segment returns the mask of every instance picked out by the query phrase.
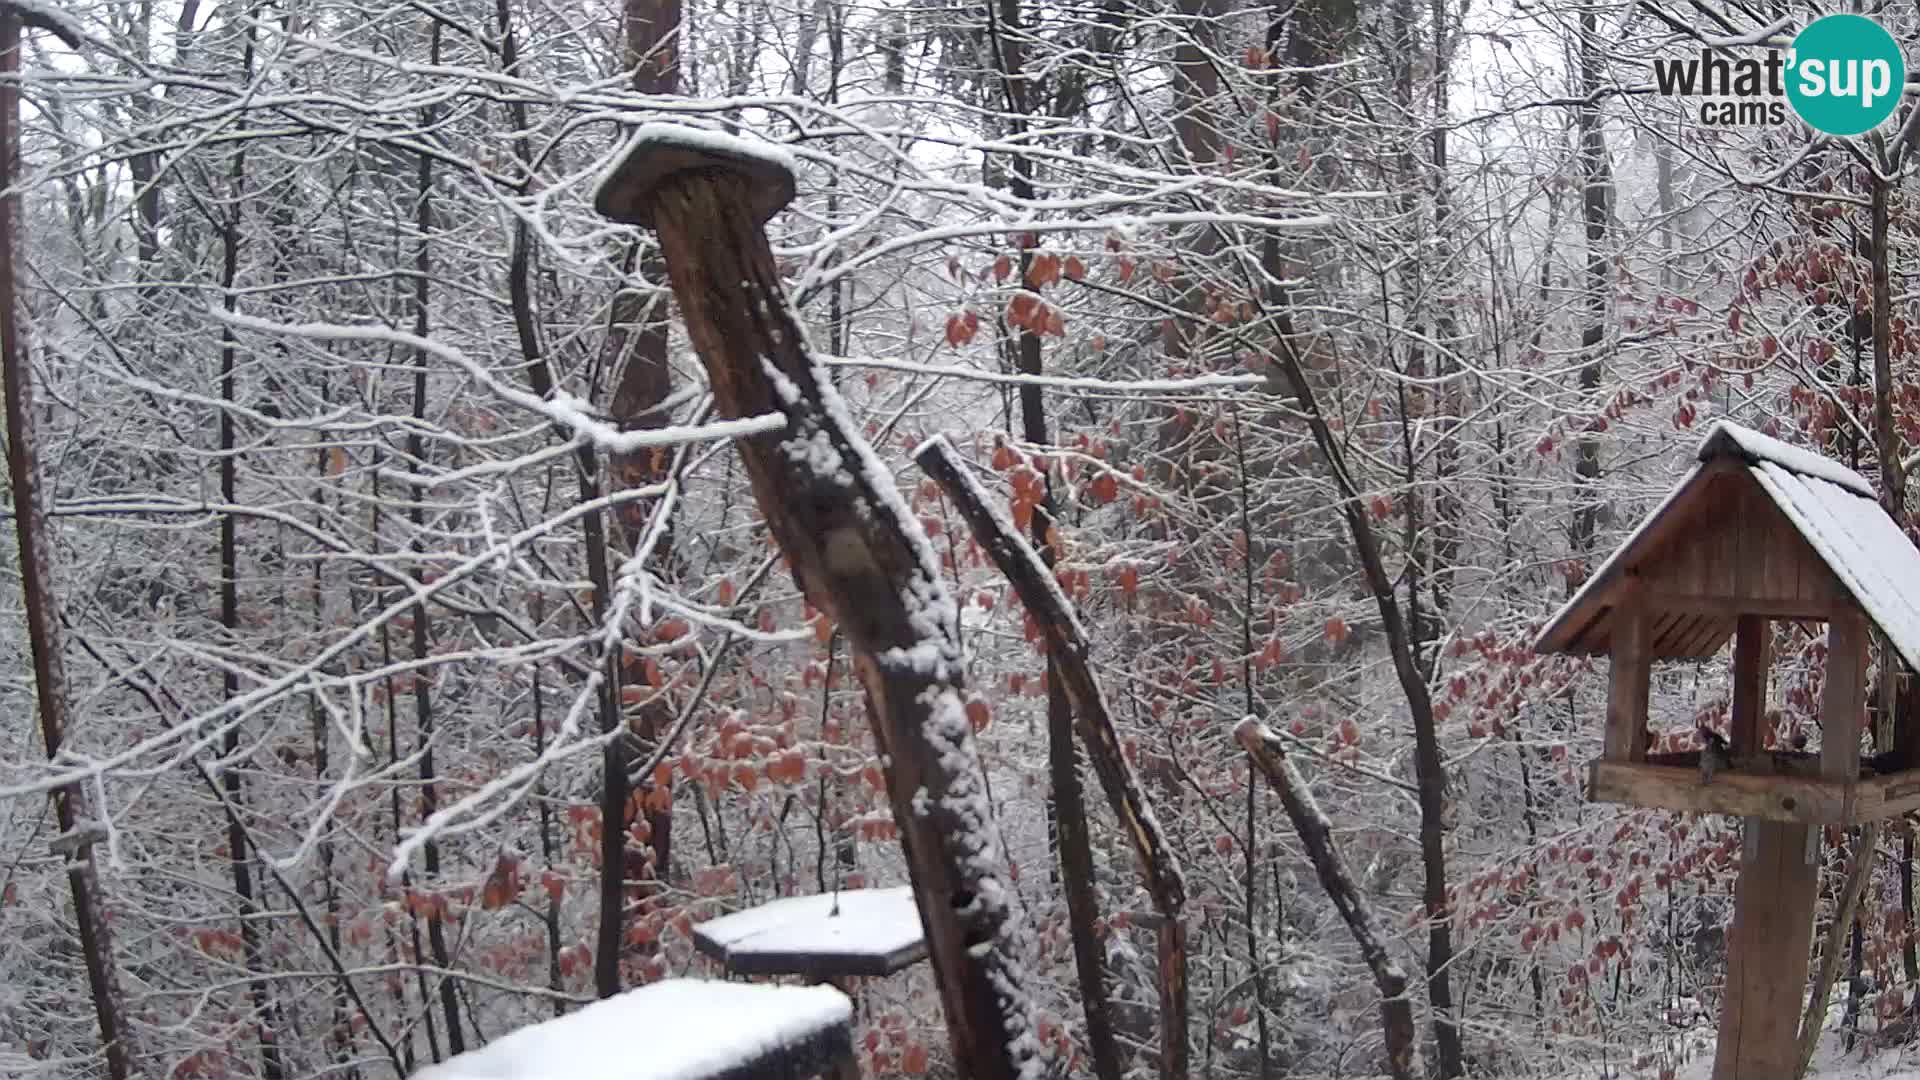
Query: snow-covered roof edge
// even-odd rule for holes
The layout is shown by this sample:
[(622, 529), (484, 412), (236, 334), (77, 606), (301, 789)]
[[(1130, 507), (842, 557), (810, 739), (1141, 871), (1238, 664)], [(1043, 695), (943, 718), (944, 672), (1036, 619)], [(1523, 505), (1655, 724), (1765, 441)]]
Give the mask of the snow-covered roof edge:
[(1874, 501), (1856, 499), (1852, 493), (1785, 469), (1771, 462), (1751, 467), (1755, 478), (1871, 621), (1915, 671), (1920, 671), (1920, 554), (1895, 521)]
[(623, 167), (640, 147), (674, 148), (757, 162), (771, 168), (784, 170), (791, 175), (798, 172), (796, 157), (784, 146), (762, 140), (747, 138), (693, 125), (685, 121), (649, 121), (636, 128), (619, 151), (607, 159), (607, 163), (594, 185), (594, 201), (597, 206), (602, 201), (604, 189), (619, 177)]
[(1728, 454), (1736, 454), (1755, 464), (1762, 461), (1770, 462), (1791, 473), (1827, 481), (1869, 499), (1877, 498), (1871, 484), (1858, 473), (1825, 456), (1795, 446), (1732, 422), (1721, 420), (1715, 422), (1703, 438), (1697, 451), (1697, 459), (1703, 462)]

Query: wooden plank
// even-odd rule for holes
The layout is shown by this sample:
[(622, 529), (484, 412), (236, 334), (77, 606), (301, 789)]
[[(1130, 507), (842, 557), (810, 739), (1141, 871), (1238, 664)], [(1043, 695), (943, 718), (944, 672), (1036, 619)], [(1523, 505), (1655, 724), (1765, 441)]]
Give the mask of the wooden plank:
[(1797, 1026), (1807, 981), (1818, 870), (1804, 858), (1808, 829), (1806, 825), (1748, 820), (1744, 827), (1748, 832), (1736, 894), (1734, 918), (1727, 941), (1727, 977), (1712, 1080), (1778, 1080), (1795, 1075), (1797, 1063)]
[(1840, 824), (1849, 820), (1854, 783), (1824, 779), (1721, 771), (1709, 784), (1701, 784), (1698, 769), (1601, 760), (1589, 766), (1589, 800), (1686, 812), (1723, 814), (1801, 824)]
[(1648, 656), (1673, 656), (1693, 617), (1683, 612), (1669, 612), (1654, 608), (1647, 608), (1648, 644)]
[(1719, 516), (1714, 519), (1716, 527), (1715, 564), (1706, 578), (1716, 585), (1710, 592), (1732, 596), (1761, 596), (1761, 591), (1743, 587), (1745, 575), (1740, 572), (1748, 566), (1741, 551), (1749, 539), (1745, 525), (1740, 518), (1740, 497), (1753, 487), (1753, 479), (1747, 475), (1720, 478)]
[(1920, 770), (1908, 770), (1861, 781), (1856, 788), (1855, 802), (1852, 814), (1853, 820), (1862, 823), (1890, 818), (1920, 809)]
[(1729, 739), (1732, 754), (1738, 760), (1761, 750), (1771, 643), (1770, 621), (1761, 615), (1746, 615), (1738, 618), (1735, 639), (1732, 706)]
[(1703, 659), (1715, 656), (1735, 631), (1737, 624), (1737, 617), (1717, 617), (1701, 616), (1697, 630), (1684, 645), (1685, 651), (1683, 655)]
[(1867, 655), (1867, 635), (1865, 621), (1857, 612), (1838, 616), (1829, 622), (1828, 652), (1821, 706), (1821, 774), (1828, 779), (1857, 779), (1859, 772), (1859, 747), (1865, 700), (1864, 678)]
[(1829, 599), (1809, 599), (1786, 597), (1753, 597), (1681, 592), (1650, 581), (1641, 592), (1641, 600), (1649, 610), (1730, 618), (1753, 614), (1782, 619), (1809, 619), (1826, 620), (1845, 610), (1851, 610), (1851, 605), (1838, 604)]
[(1649, 619), (1645, 610), (1635, 603), (1615, 610), (1604, 746), (1605, 758), (1612, 761), (1643, 761), (1647, 747), (1646, 727), (1650, 681)]

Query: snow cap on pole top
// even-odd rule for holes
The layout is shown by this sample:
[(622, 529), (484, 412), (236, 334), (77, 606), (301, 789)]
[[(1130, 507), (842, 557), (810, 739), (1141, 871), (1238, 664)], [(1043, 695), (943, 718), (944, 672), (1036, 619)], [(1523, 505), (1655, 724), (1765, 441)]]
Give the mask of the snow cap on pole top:
[(795, 194), (795, 161), (789, 153), (780, 146), (677, 123), (646, 123), (634, 132), (615, 167), (602, 179), (595, 196), (594, 207), (602, 215), (618, 221), (651, 227), (651, 194), (666, 177), (690, 170), (717, 169), (743, 175), (748, 181), (750, 207), (757, 222), (763, 223), (791, 201)]

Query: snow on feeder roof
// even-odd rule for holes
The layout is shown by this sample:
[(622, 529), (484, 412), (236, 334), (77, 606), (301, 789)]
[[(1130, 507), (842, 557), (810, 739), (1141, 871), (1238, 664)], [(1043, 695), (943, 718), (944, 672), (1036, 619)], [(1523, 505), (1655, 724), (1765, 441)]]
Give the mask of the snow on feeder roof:
[(652, 227), (649, 197), (662, 178), (681, 171), (712, 168), (744, 174), (747, 179), (746, 197), (754, 219), (761, 224), (793, 200), (796, 194), (794, 157), (778, 145), (678, 123), (653, 122), (637, 127), (615, 164), (598, 185), (594, 203), (597, 212), (612, 219)]
[(526, 1027), (412, 1075), (414, 1080), (788, 1080), (827, 1074), (852, 1058), (851, 1003), (845, 995), (827, 986), (798, 987), (677, 979), (654, 983), (593, 1003), (566, 1015)]
[(1638, 589), (1658, 611), (1649, 630), (1653, 657), (1703, 659), (1715, 655), (1732, 635), (1738, 613), (1823, 621), (1839, 609), (1859, 609), (1883, 632), (1910, 667), (1920, 671), (1920, 553), (1876, 502), (1873, 487), (1857, 473), (1833, 461), (1724, 420), (1715, 424), (1700, 444), (1695, 467), (1545, 627), (1536, 640), (1535, 651), (1603, 655), (1610, 653), (1616, 612), (1627, 593)]
[(723, 963), (729, 973), (739, 975), (801, 975), (821, 979), (845, 976), (880, 976), (894, 973), (926, 957), (923, 929), (910, 886), (845, 890), (835, 893), (785, 898), (695, 925), (692, 932), (697, 950)]

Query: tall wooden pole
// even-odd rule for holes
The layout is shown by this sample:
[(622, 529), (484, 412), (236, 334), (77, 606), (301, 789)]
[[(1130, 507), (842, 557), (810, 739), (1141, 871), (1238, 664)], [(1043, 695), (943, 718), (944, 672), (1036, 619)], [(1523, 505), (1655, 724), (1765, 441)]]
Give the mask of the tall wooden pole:
[[(1808, 975), (1819, 870), (1812, 827), (1747, 818), (1732, 928), (1728, 936), (1726, 986), (1712, 1080), (1777, 1080), (1795, 1075), (1798, 1067), (1798, 1024)], [(1857, 613), (1849, 612), (1831, 621), (1822, 720), (1821, 775), (1826, 780), (1858, 778), (1860, 723), (1864, 701), (1865, 623)], [(1756, 751), (1764, 734), (1766, 620), (1743, 617), (1736, 626), (1733, 730), (1736, 748), (1749, 742)]]
[[(16, 274), (21, 200), (19, 196), (21, 27), (17, 16), (0, 4), (0, 302), (0, 381), (4, 382), (7, 458), (20, 560), (21, 589), (33, 667), (39, 722), (49, 758), (59, 754), (68, 726), (60, 626), (52, 586), (52, 560), (38, 482), (38, 465), (32, 439), (33, 406), (19, 318)], [(84, 789), (77, 782), (52, 792), (55, 816), (68, 852), (66, 866), (80, 946), (111, 1080), (123, 1080), (130, 1075), (130, 1050), (121, 1012), (119, 984), (89, 836), (93, 827)]]

